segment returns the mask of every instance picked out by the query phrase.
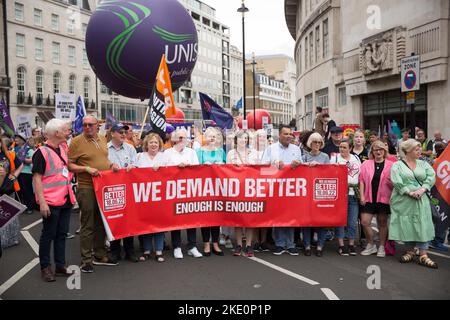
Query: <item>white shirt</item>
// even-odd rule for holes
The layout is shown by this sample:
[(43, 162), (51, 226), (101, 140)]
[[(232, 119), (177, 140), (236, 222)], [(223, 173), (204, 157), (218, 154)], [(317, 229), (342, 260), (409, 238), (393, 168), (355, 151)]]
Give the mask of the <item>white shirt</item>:
[[(347, 166), (348, 170), (348, 184), (351, 185), (358, 185), (359, 181), (359, 176), (361, 165), (361, 163), (358, 157), (352, 154), (350, 154), (350, 160), (348, 161), (341, 157), (340, 153), (339, 155), (335, 156), (330, 159), (330, 163), (333, 164), (337, 163), (340, 164), (344, 164)], [(355, 195), (354, 189), (351, 187), (349, 187), (349, 195)]]
[(147, 168), (157, 166), (163, 166), (164, 164), (164, 159), (163, 152), (158, 152), (154, 158), (150, 160), (150, 156), (147, 152), (143, 152), (138, 154), (137, 153), (137, 157), (136, 166), (139, 168)]
[(235, 149), (230, 150), (227, 155), (227, 159), (226, 160), (227, 164), (234, 164), (238, 165), (251, 164), (258, 164), (257, 154), (255, 150), (250, 148), (246, 148), (244, 153), (240, 153)]
[(163, 156), (163, 162), (165, 166), (176, 166), (182, 163), (188, 164), (191, 165), (198, 165), (199, 161), (196, 153), (193, 149), (186, 147), (180, 152), (176, 151), (174, 147), (173, 147), (164, 151)]
[(261, 163), (264, 164), (269, 164), (273, 163), (277, 161), (282, 161), (285, 165), (289, 165), (295, 160), (303, 164), (301, 151), (299, 147), (293, 144), (289, 144), (288, 147), (284, 147), (279, 141), (269, 146), (264, 152)]

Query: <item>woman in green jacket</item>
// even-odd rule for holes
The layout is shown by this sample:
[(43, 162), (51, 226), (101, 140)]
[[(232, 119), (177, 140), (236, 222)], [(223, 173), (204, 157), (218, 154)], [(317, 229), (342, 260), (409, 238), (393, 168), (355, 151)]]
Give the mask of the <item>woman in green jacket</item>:
[(392, 166), (391, 173), (391, 178), (394, 188), (391, 198), (391, 217), (389, 229), (389, 239), (404, 241), (409, 248), (400, 258), (400, 262), (405, 263), (413, 261), (415, 257), (414, 245), (420, 250), (418, 263), (424, 266), (437, 269), (438, 265), (427, 256), (428, 242), (433, 239), (435, 233), (429, 199), (426, 193), (431, 189), (435, 182), (435, 172), (429, 164), (419, 159), (421, 152), (421, 147), (419, 142), (413, 139), (409, 139), (401, 144), (400, 149), (401, 149), (402, 161), (398, 161)]

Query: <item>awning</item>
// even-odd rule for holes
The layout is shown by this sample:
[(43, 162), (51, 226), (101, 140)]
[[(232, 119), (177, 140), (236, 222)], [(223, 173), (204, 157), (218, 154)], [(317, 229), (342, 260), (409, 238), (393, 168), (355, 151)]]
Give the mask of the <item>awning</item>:
[(38, 111), (37, 113), (39, 117), (45, 124), (50, 120), (56, 117), (54, 115), (51, 111)]

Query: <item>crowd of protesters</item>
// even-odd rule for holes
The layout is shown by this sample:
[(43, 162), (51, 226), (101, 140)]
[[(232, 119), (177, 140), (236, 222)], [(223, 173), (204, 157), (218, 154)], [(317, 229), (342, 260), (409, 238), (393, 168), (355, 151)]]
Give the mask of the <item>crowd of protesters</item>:
[[(164, 232), (139, 236), (139, 248), (135, 248), (135, 237), (129, 237), (108, 243), (91, 178), (106, 170), (117, 171), (124, 168), (128, 173), (135, 168), (152, 168), (156, 170), (164, 166), (183, 167), (202, 164), (226, 164), (241, 165), (270, 164), (279, 169), (286, 167), (315, 166), (331, 164), (348, 166), (348, 205), (346, 227), (325, 226), (318, 228), (270, 227), (256, 228), (202, 227), (203, 252), (197, 249), (197, 229), (187, 229), (187, 254), (195, 258), (224, 255), (221, 244), (230, 249), (233, 240), (233, 255), (252, 257), (256, 252), (269, 251), (276, 255), (287, 254), (298, 257), (301, 248), (305, 256), (311, 256), (313, 246), (317, 257), (323, 257), (326, 242), (336, 238), (338, 247), (337, 253), (342, 256), (370, 255), (375, 254), (381, 258), (387, 255), (387, 246), (400, 241), (409, 246), (399, 261), (404, 263), (416, 260), (423, 266), (437, 269), (437, 264), (426, 255), (429, 245), (442, 250), (448, 249), (444, 244), (445, 235), (435, 235), (427, 193), (435, 183), (435, 173), (430, 165), (448, 144), (437, 131), (434, 140), (426, 139), (424, 130), (417, 128), (414, 139), (410, 139), (409, 130), (402, 130), (402, 138), (396, 142), (387, 134), (357, 130), (348, 137), (344, 137), (344, 130), (333, 121), (325, 111), (318, 108), (313, 130), (301, 132), (296, 140), (292, 128), (286, 125), (279, 125), (277, 142), (263, 130), (221, 130), (211, 126), (204, 131), (194, 128), (192, 133), (167, 124), (165, 137), (152, 132), (137, 138), (129, 126), (118, 123), (112, 126), (106, 135), (100, 134), (98, 118), (87, 115), (83, 120), (83, 132), (76, 137), (72, 136), (70, 125), (62, 120), (52, 119), (46, 125), (44, 132), (39, 128), (33, 129), (33, 136), (28, 139), (16, 134), (12, 140), (4, 137), (0, 140), (0, 193), (17, 197), (27, 208), (25, 212), (31, 215), (36, 208), (44, 219), (39, 252), (42, 278), (50, 283), (58, 275), (67, 275), (65, 256), (65, 242), (68, 237), (71, 210), (76, 203), (80, 210), (80, 240), (81, 272), (92, 273), (95, 265), (115, 266), (123, 258), (133, 262), (145, 261), (151, 259), (164, 263), (164, 251), (168, 249)], [(181, 230), (172, 230), (171, 245), (175, 259), (183, 259)], [(365, 237), (367, 245), (358, 253), (355, 239)], [(378, 230), (378, 246), (375, 240), (372, 224), (375, 217)], [(53, 242), (55, 271), (51, 267), (50, 251)], [(77, 182), (76, 195), (72, 189), (74, 174)]]

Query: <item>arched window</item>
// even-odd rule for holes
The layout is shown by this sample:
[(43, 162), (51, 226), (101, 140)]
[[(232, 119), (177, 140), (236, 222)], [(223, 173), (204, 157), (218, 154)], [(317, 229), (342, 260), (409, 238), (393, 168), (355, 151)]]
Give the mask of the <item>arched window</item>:
[(74, 74), (71, 74), (69, 78), (69, 93), (73, 94), (74, 92), (75, 94), (75, 90), (76, 84), (75, 85), (76, 78)]
[(24, 98), (25, 96), (26, 69), (22, 66), (17, 69), (17, 88), (18, 96)]
[(38, 105), (42, 104), (43, 98), (43, 88), (44, 78), (44, 74), (43, 70), (38, 70), (36, 73), (36, 102)]
[(90, 85), (90, 81), (89, 77), (85, 77), (83, 83), (83, 89), (85, 104), (86, 106), (89, 102), (89, 97)]
[(56, 94), (60, 92), (61, 84), (61, 74), (59, 72), (55, 72), (53, 75), (53, 84), (54, 94)]

